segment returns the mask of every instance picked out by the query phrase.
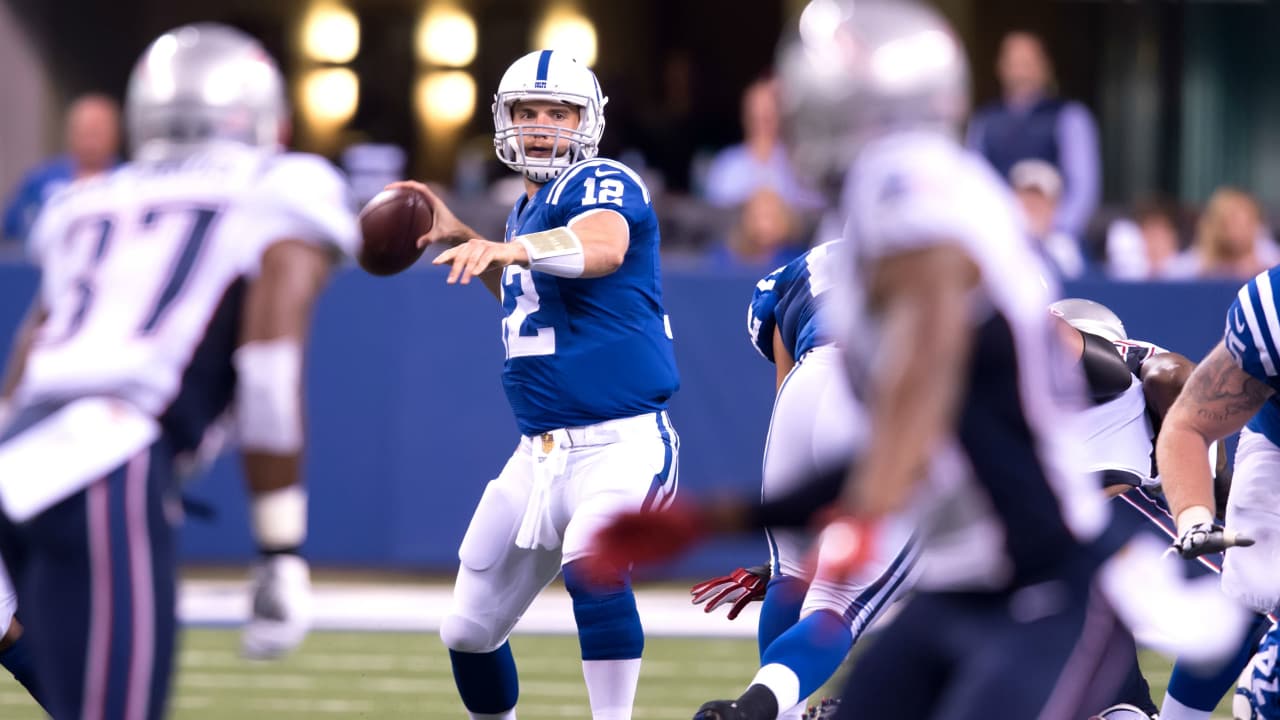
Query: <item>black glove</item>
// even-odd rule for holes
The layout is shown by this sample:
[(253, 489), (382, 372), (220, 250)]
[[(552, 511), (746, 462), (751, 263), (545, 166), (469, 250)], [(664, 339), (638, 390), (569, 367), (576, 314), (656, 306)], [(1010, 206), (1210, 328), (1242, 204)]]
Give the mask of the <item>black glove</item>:
[(1173, 542), (1173, 548), (1184, 558), (1193, 559), (1203, 555), (1219, 553), (1230, 547), (1247, 547), (1253, 545), (1255, 541), (1249, 537), (1229, 531), (1222, 527), (1209, 523), (1197, 523), (1186, 530)]
[(732, 603), (727, 616), (729, 620), (735, 619), (746, 606), (755, 601), (763, 599), (772, 572), (767, 564), (748, 568), (739, 568), (729, 575), (715, 578), (702, 582), (692, 587), (691, 591), (693, 604), (707, 603), (703, 611), (709, 613), (722, 604)]

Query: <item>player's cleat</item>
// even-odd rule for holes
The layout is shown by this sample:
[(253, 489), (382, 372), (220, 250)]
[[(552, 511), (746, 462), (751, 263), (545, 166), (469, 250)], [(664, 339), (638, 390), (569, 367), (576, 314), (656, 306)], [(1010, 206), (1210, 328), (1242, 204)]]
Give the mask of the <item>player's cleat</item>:
[(805, 713), (802, 717), (802, 720), (834, 720), (837, 716), (839, 708), (840, 702), (839, 698), (823, 698), (818, 704), (808, 707)]
[(308, 563), (298, 555), (280, 554), (263, 558), (252, 571), (252, 604), (251, 617), (242, 633), (242, 654), (249, 659), (272, 659), (292, 651), (301, 644), (310, 628), (311, 620), (311, 589)]
[(1280, 682), (1277, 677), (1277, 657), (1280, 650), (1280, 628), (1274, 627), (1263, 637), (1257, 652), (1241, 673), (1232, 702), (1232, 720), (1275, 720), (1280, 717)]
[(1133, 705), (1126, 703), (1121, 703), (1110, 707), (1102, 711), (1090, 720), (1153, 720), (1157, 716), (1149, 715), (1139, 708)]

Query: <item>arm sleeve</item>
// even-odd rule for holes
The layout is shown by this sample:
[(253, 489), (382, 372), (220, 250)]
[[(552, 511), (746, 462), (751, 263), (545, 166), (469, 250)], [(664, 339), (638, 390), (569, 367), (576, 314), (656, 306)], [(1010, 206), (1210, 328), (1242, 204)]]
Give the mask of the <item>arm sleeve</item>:
[(849, 470), (849, 464), (839, 464), (811, 477), (807, 481), (781, 497), (761, 503), (749, 509), (746, 520), (747, 530), (761, 529), (767, 527), (804, 527), (810, 524), (815, 514), (837, 500)]
[(763, 278), (756, 285), (747, 313), (748, 331), (753, 347), (769, 362), (776, 363), (773, 351), (773, 337), (777, 322), (776, 312), (779, 299), (784, 291), (785, 276), (788, 265), (775, 270)]
[(1110, 341), (1100, 336), (1085, 332), (1080, 332), (1084, 339), (1084, 347), (1081, 360), (1092, 399), (1095, 404), (1101, 404), (1116, 398), (1127, 390), (1134, 380), (1134, 376), (1124, 358)]
[(1066, 105), (1059, 115), (1056, 131), (1059, 149), (1061, 149), (1060, 162), (1065, 187), (1054, 220), (1055, 227), (1071, 235), (1078, 240), (1083, 234), (1099, 202), (1100, 188), (1100, 162), (1097, 127), (1089, 111), (1082, 105), (1073, 102)]

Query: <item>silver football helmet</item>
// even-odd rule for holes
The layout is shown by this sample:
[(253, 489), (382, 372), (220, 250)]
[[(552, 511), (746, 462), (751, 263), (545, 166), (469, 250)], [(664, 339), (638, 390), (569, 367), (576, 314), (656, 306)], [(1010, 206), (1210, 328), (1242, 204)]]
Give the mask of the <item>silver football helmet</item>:
[(1126, 330), (1120, 318), (1106, 306), (1091, 300), (1080, 298), (1067, 298), (1053, 303), (1048, 307), (1051, 313), (1060, 317), (1073, 327), (1079, 330), (1100, 336), (1112, 342), (1128, 339)]
[[(562, 50), (540, 50), (526, 54), (511, 64), (502, 77), (492, 107), (495, 129), (494, 141), (496, 156), (511, 169), (522, 173), (533, 182), (546, 183), (556, 178), (566, 168), (573, 164), (596, 156), (605, 125), (604, 108), (609, 99), (602, 94), (597, 77), (589, 68)], [(518, 124), (513, 121), (512, 112), (515, 102), (545, 100), (575, 106), (581, 110), (578, 128), (564, 128), (547, 125)], [(569, 151), (544, 158), (530, 157), (525, 150), (525, 139), (535, 135), (542, 135), (553, 138), (556, 146), (565, 139)]]
[(800, 16), (798, 25), (779, 45), (776, 63), (780, 81), (780, 97), (786, 132), (797, 168), (812, 180), (824, 183), (843, 176), (858, 149), (869, 139), (891, 131), (925, 128), (957, 132), (969, 109), (969, 72), (964, 50), (946, 21), (934, 10), (910, 0), (811, 0)]
[(128, 136), (135, 159), (157, 158), (185, 152), (211, 140), (227, 140), (265, 148), (281, 146), (288, 118), (284, 81), (274, 61), (257, 41), (241, 31), (216, 23), (195, 23), (169, 30), (150, 44), (133, 69), (126, 94), (125, 111)]

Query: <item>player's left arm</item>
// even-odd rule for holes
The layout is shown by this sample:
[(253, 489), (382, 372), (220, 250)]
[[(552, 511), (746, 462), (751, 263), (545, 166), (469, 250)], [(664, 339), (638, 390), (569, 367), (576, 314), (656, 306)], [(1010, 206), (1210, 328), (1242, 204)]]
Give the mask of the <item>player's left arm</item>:
[(1271, 388), (1242, 369), (1221, 341), (1190, 374), (1182, 391), (1173, 402), (1165, 417), (1157, 441), (1157, 464), (1161, 471), (1164, 490), (1180, 533), (1197, 524), (1212, 523), (1215, 505), (1212, 477), (1208, 456), (1209, 444), (1239, 430), (1259, 411), (1274, 392)]
[(872, 436), (868, 449), (845, 487), (843, 501), (848, 509), (861, 516), (878, 517), (902, 507), (923, 473), (930, 452), (954, 419), (969, 362), (971, 334), (968, 293), (979, 281), (979, 270), (967, 253), (956, 244), (942, 243), (886, 256), (874, 270), (870, 286), (871, 302), (882, 319), (883, 334), (872, 369)]
[[(298, 491), (276, 492), (299, 486), (304, 439), (302, 378), (304, 348), (309, 332), (314, 306), (330, 275), (334, 257), (329, 248), (312, 242), (289, 239), (274, 242), (262, 255), (260, 273), (250, 286), (246, 295), (240, 345), (234, 356), (238, 385), (235, 406), (236, 423), (243, 450), (243, 464), (249, 487), (255, 495), (253, 524), (256, 539), (262, 546), (297, 547), (305, 534), (305, 502)], [(278, 502), (257, 502), (258, 498), (278, 498)]]

